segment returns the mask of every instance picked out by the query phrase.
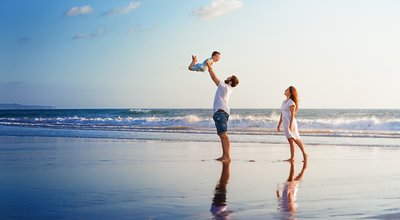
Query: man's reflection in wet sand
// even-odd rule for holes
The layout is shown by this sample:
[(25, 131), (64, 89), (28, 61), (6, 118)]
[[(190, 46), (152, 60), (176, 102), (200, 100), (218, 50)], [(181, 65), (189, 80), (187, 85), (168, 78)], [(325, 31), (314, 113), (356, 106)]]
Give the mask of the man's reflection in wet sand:
[[(281, 215), (282, 219), (296, 219), (295, 212), (296, 214), (297, 209), (297, 205), (296, 201), (297, 197), (298, 186), (302, 178), (307, 167), (307, 162), (304, 162), (303, 165), (301, 172), (295, 177), (294, 176), (294, 162), (290, 162), (290, 169), (289, 176), (286, 182), (282, 184), (283, 185), (277, 189), (276, 193), (279, 200), (279, 208)], [(280, 193), (281, 190), (281, 195)]]
[(226, 161), (228, 162), (221, 162), (222, 164), (222, 170), (220, 178), (218, 183), (215, 188), (215, 191), (210, 210), (216, 219), (227, 219), (230, 212), (229, 212), (227, 208), (228, 208), (226, 199), (227, 185), (230, 175), (230, 161)]

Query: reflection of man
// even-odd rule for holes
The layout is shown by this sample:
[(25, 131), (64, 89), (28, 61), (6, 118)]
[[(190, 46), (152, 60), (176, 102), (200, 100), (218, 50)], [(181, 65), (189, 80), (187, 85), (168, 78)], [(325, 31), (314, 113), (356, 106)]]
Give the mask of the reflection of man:
[(218, 183), (215, 188), (215, 192), (213, 200), (210, 211), (212, 212), (214, 216), (219, 217), (225, 217), (229, 215), (229, 213), (227, 209), (226, 194), (226, 187), (229, 179), (230, 173), (230, 163), (229, 161), (227, 162), (223, 162), (222, 165), (222, 170), (220, 179)]
[(280, 200), (280, 205), (279, 203), (281, 213), (284, 214), (288, 214), (290, 215), (286, 217), (291, 217), (293, 213), (295, 213), (297, 209), (296, 199), (298, 198), (296, 196), (298, 188), (298, 185), (302, 178), (307, 167), (307, 161), (305, 161), (302, 168), (301, 172), (294, 178), (294, 162), (291, 162), (290, 171), (289, 176), (287, 180), (283, 185), (282, 190), (282, 195), (280, 195), (280, 192), (278, 188), (277, 192), (276, 190), (277, 196)]

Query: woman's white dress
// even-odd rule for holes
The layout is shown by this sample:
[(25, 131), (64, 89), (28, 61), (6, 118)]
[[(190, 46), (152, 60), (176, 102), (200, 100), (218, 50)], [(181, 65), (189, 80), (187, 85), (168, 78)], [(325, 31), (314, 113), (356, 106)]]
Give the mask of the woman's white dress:
[(291, 106), (296, 106), (296, 105), (293, 100), (289, 99), (284, 101), (283, 102), (281, 107), (282, 121), (283, 127), (286, 138), (292, 138), (296, 140), (300, 138), (298, 130), (297, 122), (295, 118), (293, 120), (293, 125), (294, 129), (292, 130), (289, 129), (290, 120), (291, 116), (290, 109)]

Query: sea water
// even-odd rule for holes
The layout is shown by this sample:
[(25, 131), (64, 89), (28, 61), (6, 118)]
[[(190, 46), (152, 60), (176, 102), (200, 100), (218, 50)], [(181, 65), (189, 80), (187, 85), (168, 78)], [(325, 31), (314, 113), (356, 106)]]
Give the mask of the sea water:
[[(48, 110), (0, 110), (0, 135), (5, 136), (73, 137), (86, 138), (101, 138), (147, 140), (182, 141), (219, 141), (217, 136), (212, 117), (212, 109), (50, 109)], [(305, 144), (312, 144), (362, 146), (400, 146), (400, 110), (330, 109), (300, 109), (296, 116), (301, 137)], [(250, 143), (283, 143), (287, 142), (282, 132), (277, 132), (276, 128), (281, 112), (277, 109), (232, 109), (228, 124), (228, 133), (232, 141)]]
[[(217, 183), (222, 181), (223, 165), (211, 159), (220, 155), (219, 139), (216, 134), (211, 109), (93, 109), (67, 110), (58, 109), (54, 110), (0, 110), (0, 117), (0, 186), (0, 214), (5, 219), (225, 219), (210, 212)], [(276, 127), (280, 116), (278, 109), (233, 109), (229, 121), (229, 136), (233, 143), (232, 157), (225, 195), (229, 215), (226, 219), (399, 219), (398, 200), (400, 177), (397, 167), (400, 147), (400, 110), (325, 110), (301, 109), (297, 116), (301, 137), (306, 146), (307, 152), (311, 155), (306, 170), (299, 154), (293, 172), (290, 164), (277, 162), (288, 157), (289, 151), (283, 132), (277, 132)], [(292, 172), (297, 176), (304, 171), (304, 176), (297, 186), (293, 204), (297, 208), (297, 212), (288, 212), (282, 208), (276, 192)], [(105, 141), (94, 141), (89, 138), (104, 138)], [(131, 140), (163, 140), (159, 141), (124, 141)], [(35, 137), (62, 137), (58, 138), (39, 138)], [(347, 147), (334, 147), (341, 144)]]

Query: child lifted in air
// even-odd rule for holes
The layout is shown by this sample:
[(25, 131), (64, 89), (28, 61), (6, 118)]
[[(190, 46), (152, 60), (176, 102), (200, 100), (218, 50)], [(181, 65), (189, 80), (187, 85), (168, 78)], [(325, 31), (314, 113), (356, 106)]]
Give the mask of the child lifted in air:
[(218, 51), (214, 51), (212, 54), (211, 58), (209, 58), (205, 60), (201, 63), (196, 63), (197, 61), (197, 57), (193, 55), (192, 56), (192, 61), (189, 66), (188, 69), (191, 71), (195, 71), (204, 72), (208, 70), (208, 67), (207, 62), (211, 67), (214, 62), (218, 62), (218, 61), (220, 58), (220, 54)]

